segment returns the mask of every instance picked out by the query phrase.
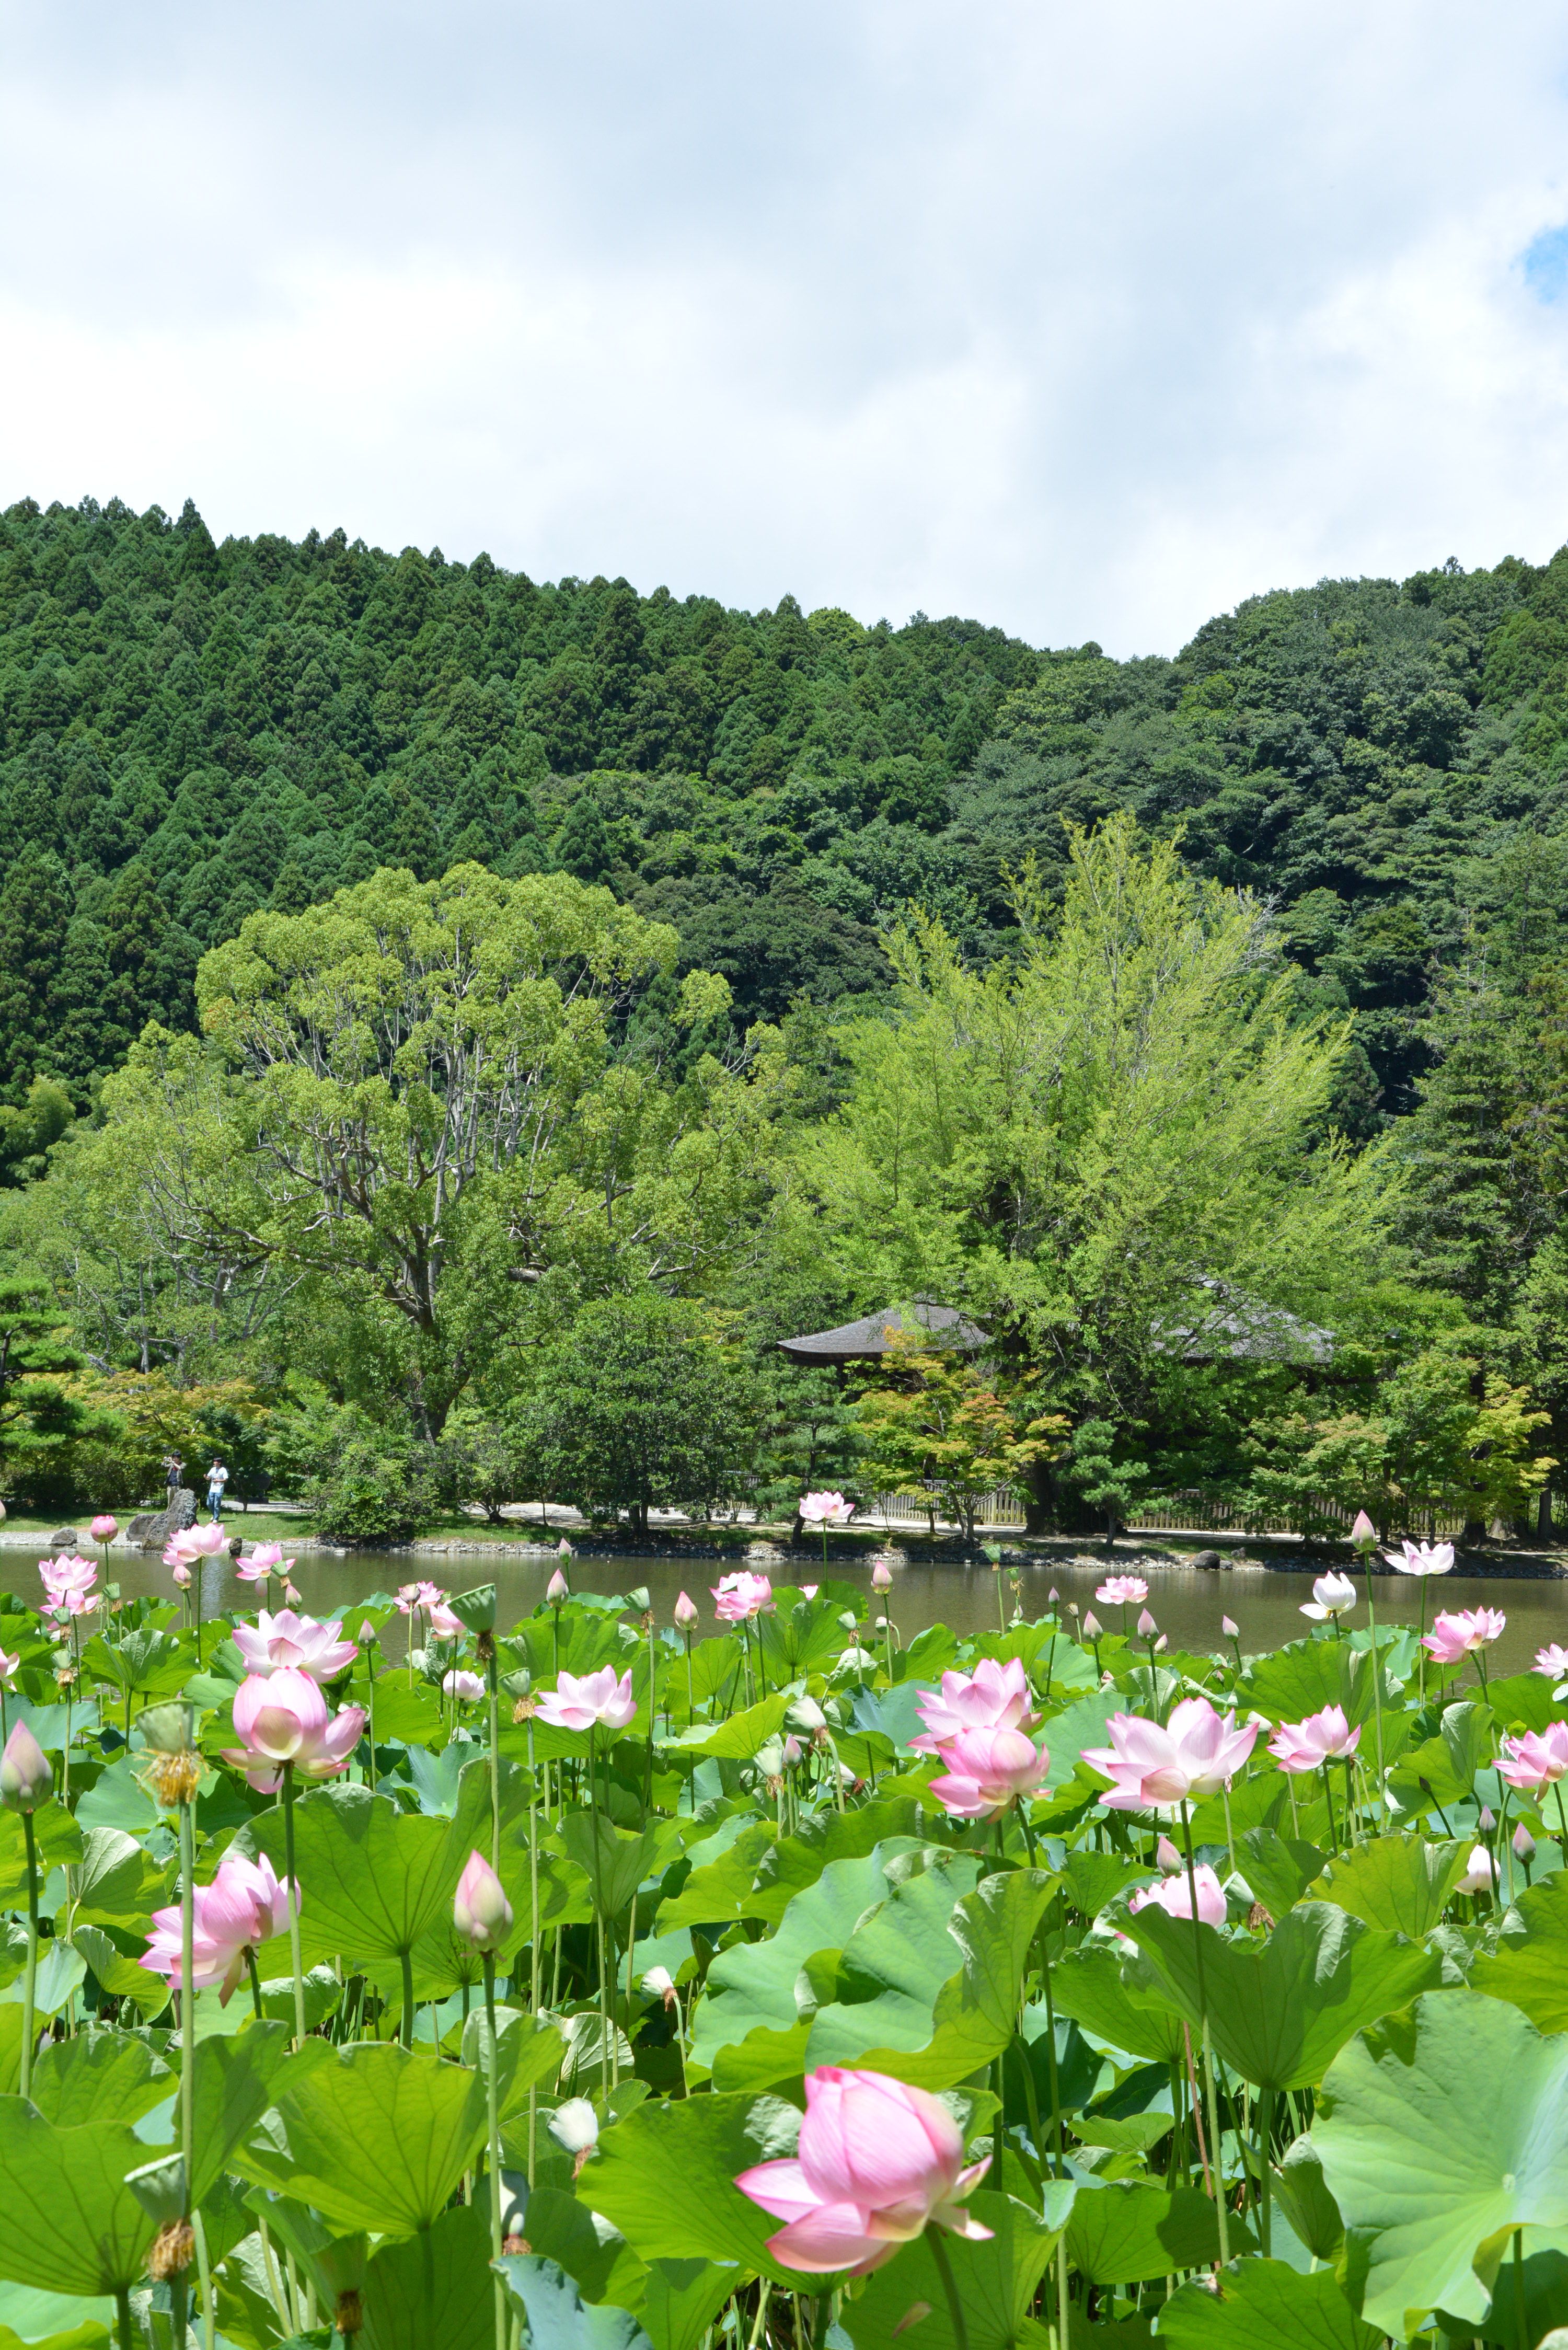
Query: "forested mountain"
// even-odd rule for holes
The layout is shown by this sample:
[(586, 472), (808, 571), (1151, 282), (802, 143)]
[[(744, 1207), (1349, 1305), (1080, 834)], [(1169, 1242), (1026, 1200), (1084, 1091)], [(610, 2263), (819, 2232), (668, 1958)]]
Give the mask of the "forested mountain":
[[(93, 1370), (31, 1408), (32, 1491), (77, 1491), (96, 1436), (201, 1390), (219, 1429), (232, 1376), (265, 1418), (280, 1474), (321, 1476), (368, 1444), (392, 1493), (440, 1450), (446, 1477), (539, 1475), (545, 1391), (579, 1396), (625, 1341), (668, 1406), (675, 1357), (699, 1365), (680, 1423), (751, 1430), (723, 1476), (851, 1477), (857, 1457), (836, 1393), (779, 1368), (772, 1337), (935, 1287), (1007, 1331), (1021, 1426), (1050, 1427), (1056, 1517), (1194, 1482), (1256, 1510), (1367, 1496), (1380, 1510), (1512, 1511), (1568, 1445), (1568, 556), (1262, 594), (1210, 623), (1175, 657), (1112, 660), (1095, 644), (1041, 650), (971, 619), (864, 624), (841, 609), (742, 611), (601, 578), (556, 582), (312, 535), (214, 542), (201, 518), (86, 502), (0, 517), (0, 1160), (16, 1277), (49, 1286)], [(1303, 1362), (1173, 1356), (1162, 1331), (1192, 1328), (1196, 1281), (1337, 1332), (1332, 1375)], [(468, 1135), (459, 1186), (424, 1158), (447, 1125)]]
[(877, 925), (916, 899), (983, 958), (1010, 924), (1005, 874), (1031, 854), (1054, 879), (1065, 855), (1064, 826), (1126, 806), (1155, 834), (1179, 828), (1187, 859), (1214, 877), (1273, 894), (1316, 1001), (1354, 1008), (1361, 1053), (1342, 1085), (1341, 1120), (1361, 1135), (1412, 1105), (1422, 1011), (1497, 883), (1488, 865), (1524, 827), (1550, 834), (1561, 820), (1568, 648), (1568, 560), (1275, 592), (1206, 625), (1177, 659), (1106, 660), (1095, 644), (1042, 652), (971, 619), (862, 625), (843, 610), (743, 612), (601, 578), (548, 583), (409, 548), (397, 557), (333, 536), (214, 542), (189, 502), (178, 521), (86, 500), (77, 508), (12, 505), (0, 526), (0, 1094), (17, 1104), (39, 1072), (61, 1078), (78, 1104), (150, 1018), (189, 1026), (196, 962), (261, 905), (296, 911), (389, 863), (428, 878), (472, 857), (510, 876), (549, 866), (609, 883), (641, 912), (678, 927), (684, 963), (723, 971), (743, 1018), (887, 989)]

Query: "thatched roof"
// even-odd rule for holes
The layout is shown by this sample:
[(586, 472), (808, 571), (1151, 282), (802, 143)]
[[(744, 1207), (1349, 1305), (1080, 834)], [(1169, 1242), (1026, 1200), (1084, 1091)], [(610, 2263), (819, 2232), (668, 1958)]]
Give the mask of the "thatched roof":
[(847, 1325), (777, 1342), (779, 1350), (798, 1362), (812, 1364), (842, 1364), (860, 1360), (877, 1360), (888, 1353), (891, 1339), (917, 1328), (940, 1345), (971, 1352), (989, 1343), (991, 1335), (950, 1307), (919, 1300), (908, 1308), (890, 1307)]

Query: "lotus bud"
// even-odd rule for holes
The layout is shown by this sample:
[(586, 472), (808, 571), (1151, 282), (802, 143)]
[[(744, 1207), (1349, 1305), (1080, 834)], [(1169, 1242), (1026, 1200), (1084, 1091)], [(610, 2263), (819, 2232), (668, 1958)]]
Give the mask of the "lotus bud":
[(1483, 1805), (1480, 1814), (1478, 1825), (1481, 1834), (1489, 1834), (1495, 1829), (1497, 1824), (1495, 1815), (1488, 1806)]
[(1076, 1603), (1068, 1603), (1067, 1613), (1075, 1618), (1079, 1616), (1080, 1610)]
[(0, 1803), (8, 1810), (20, 1813), (33, 1813), (50, 1798), (54, 1783), (50, 1763), (26, 1723), (19, 1721), (10, 1733), (0, 1759)]
[(1179, 1876), (1183, 1872), (1184, 1865), (1181, 1856), (1168, 1837), (1162, 1835), (1158, 1839), (1157, 1848), (1157, 1861), (1161, 1873), (1168, 1877)]
[(176, 1585), (182, 1589), (190, 1586), (192, 1580), (191, 1568), (182, 1562), (175, 1565), (171, 1570), (171, 1578)]
[(358, 1644), (362, 1650), (368, 1650), (378, 1645), (379, 1636), (375, 1627), (368, 1618), (361, 1623), (358, 1636)]
[(1377, 1546), (1376, 1530), (1367, 1513), (1363, 1510), (1357, 1513), (1351, 1530), (1349, 1539), (1353, 1547), (1369, 1553)]
[(1221, 1631), (1224, 1638), (1231, 1639), (1239, 1639), (1240, 1629), (1239, 1625), (1226, 1614), (1221, 1620)]
[(878, 1593), (886, 1593), (892, 1588), (892, 1574), (885, 1561), (879, 1560), (873, 1566), (871, 1577), (872, 1589)]
[(853, 1610), (846, 1610), (840, 1614), (837, 1619), (840, 1627), (848, 1633), (857, 1630), (858, 1618)]
[(1083, 1636), (1092, 1642), (1097, 1640), (1101, 1636), (1101, 1626), (1092, 1612), (1085, 1614), (1083, 1619)]
[(1527, 1863), (1533, 1857), (1536, 1848), (1535, 1840), (1521, 1821), (1517, 1827), (1511, 1839), (1512, 1850), (1521, 1862)]
[(691, 1630), (700, 1621), (698, 1607), (683, 1589), (678, 1596), (673, 1611), (673, 1618), (676, 1627), (683, 1633)]
[(1158, 1636), (1154, 1644), (1154, 1651), (1157, 1656), (1165, 1651), (1168, 1646), (1168, 1636), (1162, 1633)]
[(1154, 1637), (1158, 1629), (1156, 1620), (1147, 1609), (1144, 1608), (1140, 1613), (1137, 1625), (1137, 1630), (1139, 1637), (1147, 1640)]
[(1055, 1586), (1052, 1586), (1048, 1593), (1048, 1604), (1054, 1607), (1059, 1603), (1059, 1592)]
[(546, 1588), (545, 1597), (549, 1605), (558, 1608), (569, 1596), (569, 1590), (564, 1574), (558, 1569), (553, 1573)]
[(673, 1979), (667, 1968), (654, 1967), (647, 1971), (641, 1979), (641, 1986), (645, 1993), (660, 2000), (667, 2010), (676, 2007), (678, 1995)]
[(111, 1514), (105, 1513), (93, 1518), (89, 1529), (91, 1538), (96, 1542), (107, 1544), (114, 1540), (119, 1531), (118, 1520)]
[(458, 1934), (473, 1948), (483, 1952), (493, 1952), (504, 1942), (514, 1923), (514, 1913), (497, 1877), (480, 1853), (474, 1849), (463, 1869), (453, 1899), (453, 1922)]
[(802, 1749), (798, 1739), (790, 1734), (784, 1740), (783, 1747), (783, 1762), (785, 1769), (793, 1769), (798, 1766), (802, 1759)]

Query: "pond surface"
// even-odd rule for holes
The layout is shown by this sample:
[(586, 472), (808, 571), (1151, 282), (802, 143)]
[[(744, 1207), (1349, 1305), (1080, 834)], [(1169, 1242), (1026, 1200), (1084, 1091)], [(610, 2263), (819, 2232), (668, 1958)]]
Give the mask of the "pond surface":
[[(1139, 1568), (1150, 1586), (1149, 1607), (1174, 1647), (1206, 1652), (1220, 1648), (1223, 1614), (1239, 1623), (1243, 1652), (1262, 1651), (1302, 1636), (1310, 1627), (1299, 1610), (1311, 1596), (1311, 1574), (1253, 1563), (1216, 1573), (1146, 1562)], [(495, 1551), (438, 1555), (300, 1551), (294, 1573), (303, 1605), (313, 1615), (330, 1616), (417, 1576), (459, 1590), (496, 1579), (502, 1626), (534, 1609), (556, 1563), (551, 1555), (521, 1555), (499, 1545)], [(1507, 1627), (1488, 1660), (1494, 1673), (1526, 1670), (1542, 1643), (1568, 1641), (1568, 1582), (1467, 1577), (1456, 1573), (1428, 1582), (1428, 1613), (1487, 1606), (1504, 1612)], [(890, 1613), (904, 1638), (940, 1620), (962, 1635), (992, 1627), (998, 1623), (998, 1579), (986, 1565), (947, 1562), (895, 1565)], [(570, 1567), (575, 1588), (611, 1595), (646, 1586), (659, 1621), (668, 1624), (679, 1592), (688, 1590), (701, 1612), (703, 1634), (715, 1630), (711, 1591), (727, 1563), (628, 1554), (578, 1555)], [(1030, 1560), (1021, 1566), (1024, 1616), (1044, 1614), (1050, 1588), (1116, 1629), (1121, 1611), (1096, 1604), (1093, 1594), (1107, 1571), (1130, 1572), (1132, 1562), (1118, 1556), (1113, 1567), (1051, 1559)], [(173, 1589), (157, 1555), (117, 1549), (110, 1554), (109, 1575), (130, 1596)], [(255, 1607), (255, 1586), (235, 1580), (229, 1559), (204, 1561), (203, 1614)], [(1420, 1615), (1420, 1584), (1390, 1572), (1376, 1578), (1376, 1601), (1380, 1623), (1415, 1625)], [(36, 1564), (48, 1550), (16, 1545), (0, 1550), (0, 1585), (35, 1602), (40, 1594)], [(805, 1554), (751, 1563), (781, 1583), (821, 1580), (821, 1561)], [(862, 1589), (877, 1615), (868, 1561), (835, 1558), (827, 1570), (833, 1579)], [(1353, 1627), (1366, 1623), (1365, 1597), (1347, 1620)]]

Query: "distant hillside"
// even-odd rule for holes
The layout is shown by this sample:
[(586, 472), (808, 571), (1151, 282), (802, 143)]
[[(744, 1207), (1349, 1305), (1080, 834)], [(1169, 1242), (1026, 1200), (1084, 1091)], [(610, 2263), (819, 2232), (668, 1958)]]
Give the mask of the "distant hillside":
[(150, 1017), (189, 1025), (195, 963), (259, 905), (298, 909), (389, 862), (427, 877), (470, 858), (514, 873), (551, 864), (598, 879), (680, 930), (687, 961), (725, 970), (746, 1016), (885, 989), (877, 924), (912, 898), (940, 911), (972, 951), (988, 952), (1007, 930), (1006, 872), (1032, 852), (1049, 876), (1061, 865), (1064, 827), (1129, 804), (1151, 830), (1180, 829), (1189, 858), (1206, 872), (1276, 895), (1309, 998), (1353, 1006), (1363, 1052), (1344, 1090), (1343, 1122), (1363, 1133), (1412, 1105), (1433, 981), (1516, 889), (1517, 840), (1563, 825), (1568, 715), (1568, 551), (1542, 569), (1520, 563), (1270, 593), (1205, 626), (1177, 659), (1106, 660), (1096, 645), (1042, 652), (973, 619), (864, 625), (839, 609), (746, 612), (600, 578), (548, 583), (409, 548), (397, 557), (335, 535), (214, 542), (189, 502), (179, 520), (87, 500), (78, 508), (15, 504), (0, 522), (0, 1096), (16, 1103), (36, 1074), (58, 1077), (80, 1104)]

